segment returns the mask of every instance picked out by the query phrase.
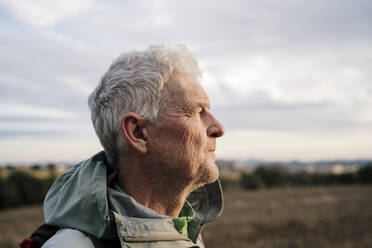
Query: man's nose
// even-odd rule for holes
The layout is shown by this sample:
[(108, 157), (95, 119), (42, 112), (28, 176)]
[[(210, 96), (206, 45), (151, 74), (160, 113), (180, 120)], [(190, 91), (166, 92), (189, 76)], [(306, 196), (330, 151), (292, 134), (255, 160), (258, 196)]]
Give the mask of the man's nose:
[(223, 125), (211, 114), (210, 113), (211, 117), (211, 122), (207, 130), (207, 135), (210, 137), (217, 138), (223, 136), (225, 132)]

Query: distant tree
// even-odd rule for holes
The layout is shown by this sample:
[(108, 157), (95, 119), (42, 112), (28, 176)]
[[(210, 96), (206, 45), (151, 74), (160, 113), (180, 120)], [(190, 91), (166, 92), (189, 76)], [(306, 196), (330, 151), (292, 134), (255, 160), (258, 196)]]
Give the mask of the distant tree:
[(49, 163), (49, 165), (48, 163), (46, 167), (50, 170), (52, 171), (56, 169), (56, 165), (52, 163)]
[(9, 164), (4, 167), (8, 170), (15, 170), (16, 168), (16, 166)]
[(46, 165), (46, 167), (49, 171), (50, 176), (55, 177), (57, 176), (57, 166), (55, 164), (51, 163), (50, 163)]
[(44, 196), (45, 188), (41, 180), (38, 179), (28, 174), (21, 172), (16, 171), (10, 175), (8, 179), (8, 183), (14, 185), (18, 190), (18, 194), (21, 198), (22, 200), (21, 204), (33, 204), (37, 203), (42, 202)]
[(260, 181), (267, 187), (271, 187), (283, 185), (287, 183), (288, 181), (288, 173), (285, 169), (275, 165), (270, 165), (272, 166), (260, 166), (256, 168), (253, 174)]
[(354, 173), (341, 173), (343, 174), (335, 175), (335, 181), (339, 184), (354, 184), (358, 183), (358, 178), (356, 174)]
[(372, 184), (372, 162), (369, 162), (364, 166), (360, 168), (357, 174), (358, 179), (360, 183), (367, 184)]
[(240, 183), (241, 187), (245, 189), (254, 190), (260, 188), (262, 185), (262, 183), (258, 177), (253, 174), (243, 173), (241, 174)]
[(33, 204), (38, 204), (42, 203), (48, 190), (56, 178), (54, 175), (52, 175), (45, 179), (40, 179), (33, 176), (27, 173), (20, 171), (15, 170), (11, 173), (9, 177), (5, 178), (0, 178), (0, 209), (8, 208), (17, 206)]
[(284, 185), (297, 186), (324, 185), (328, 185), (345, 184), (343, 185), (360, 183), (367, 184), (372, 184), (372, 161), (363, 166), (356, 172), (347, 172), (339, 174), (315, 172), (311, 173), (304, 171), (290, 173), (283, 167), (279, 165), (262, 165), (258, 167), (251, 174), (243, 173), (241, 177), (240, 184), (243, 188), (250, 189), (256, 189), (260, 187), (275, 187)]
[(288, 176), (289, 184), (295, 186), (304, 186), (313, 184), (313, 178), (311, 174), (305, 171), (300, 171)]
[(14, 181), (10, 181), (8, 176), (8, 178), (4, 178), (0, 179), (0, 208), (7, 208), (21, 205), (23, 200), (20, 194), (19, 193), (18, 186)]
[(41, 165), (35, 164), (36, 165), (32, 165), (30, 168), (30, 169), (35, 170), (40, 170), (41, 169)]

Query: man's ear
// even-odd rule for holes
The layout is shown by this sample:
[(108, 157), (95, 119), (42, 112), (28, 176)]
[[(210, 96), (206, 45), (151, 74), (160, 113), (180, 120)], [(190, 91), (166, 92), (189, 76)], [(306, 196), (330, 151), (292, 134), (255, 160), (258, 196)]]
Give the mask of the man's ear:
[(139, 114), (132, 112), (128, 112), (123, 116), (121, 126), (121, 130), (130, 146), (142, 154), (146, 154), (148, 150), (147, 149), (147, 143), (148, 139), (147, 134), (147, 130), (145, 126), (145, 120)]

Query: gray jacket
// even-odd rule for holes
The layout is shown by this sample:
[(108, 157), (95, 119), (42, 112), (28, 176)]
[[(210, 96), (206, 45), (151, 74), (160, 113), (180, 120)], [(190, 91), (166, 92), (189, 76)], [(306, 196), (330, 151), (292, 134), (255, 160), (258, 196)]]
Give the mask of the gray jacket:
[(73, 167), (57, 179), (48, 192), (44, 204), (45, 223), (62, 227), (59, 231), (43, 245), (43, 248), (76, 247), (82, 247), (91, 248), (101, 246), (112, 246), (133, 248), (140, 247), (204, 247), (200, 234), (203, 225), (214, 220), (221, 214), (223, 206), (221, 187), (218, 181), (204, 186), (194, 191), (189, 195), (188, 199), (195, 212), (195, 218), (188, 225), (188, 231), (190, 239), (186, 238), (174, 228), (171, 217), (158, 214), (153, 210), (142, 205), (128, 195), (119, 192), (109, 187), (116, 178), (117, 173), (106, 165), (105, 152), (101, 152)]

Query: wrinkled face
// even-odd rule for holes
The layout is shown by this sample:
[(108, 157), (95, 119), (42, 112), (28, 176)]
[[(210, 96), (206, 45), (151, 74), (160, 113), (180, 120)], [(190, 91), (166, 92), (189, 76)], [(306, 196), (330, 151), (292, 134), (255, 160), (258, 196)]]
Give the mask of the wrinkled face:
[(196, 77), (189, 74), (175, 74), (167, 83), (167, 100), (162, 110), (159, 114), (161, 117), (158, 123), (150, 129), (149, 140), (149, 154), (153, 163), (157, 168), (158, 172), (172, 180), (179, 180), (180, 183), (187, 183), (195, 188), (207, 183), (215, 181), (218, 177), (218, 170), (215, 163), (216, 138), (221, 137), (224, 133), (223, 127), (215, 118), (209, 110), (209, 98), (199, 84)]

